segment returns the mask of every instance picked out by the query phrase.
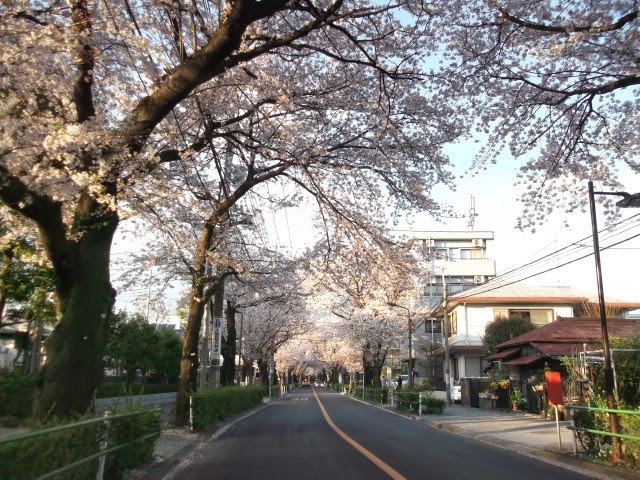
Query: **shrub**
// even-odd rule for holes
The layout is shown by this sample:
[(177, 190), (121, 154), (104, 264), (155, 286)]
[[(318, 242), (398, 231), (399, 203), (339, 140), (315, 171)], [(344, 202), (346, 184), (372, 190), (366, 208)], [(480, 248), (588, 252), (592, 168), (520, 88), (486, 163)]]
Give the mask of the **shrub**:
[(397, 402), (397, 410), (414, 412), (418, 412), (419, 398), (419, 392), (406, 390), (401, 390), (396, 392)]
[[(104, 429), (103, 424), (94, 424), (89, 426), (41, 435), (36, 437), (9, 443), (0, 446), (0, 478), (23, 479), (36, 478), (74, 462), (79, 459), (96, 453), (99, 448), (98, 440)], [(89, 478), (95, 475), (97, 461), (95, 460), (80, 465), (69, 471), (58, 475), (55, 479), (70, 480)], [(69, 423), (60, 421), (47, 424), (33, 430), (39, 430)], [(89, 418), (85, 417), (77, 420), (86, 420)]]
[[(416, 391), (408, 391), (404, 390), (396, 393), (398, 402), (397, 406), (397, 410), (403, 411), (418, 412), (420, 403), (420, 392)], [(424, 414), (433, 415), (443, 413), (446, 402), (443, 400), (432, 398), (428, 395), (422, 394), (422, 411)]]
[(0, 416), (12, 416), (20, 419), (29, 417), (32, 412), (33, 399), (36, 385), (36, 376), (21, 374), (14, 372), (4, 372), (0, 374)]
[(434, 415), (443, 414), (446, 403), (444, 400), (432, 398), (423, 398), (423, 413), (430, 415)]
[(267, 387), (261, 386), (251, 386), (243, 387), (231, 386), (214, 389), (215, 388), (206, 388), (198, 390), (192, 397), (193, 419), (193, 428), (198, 431), (205, 431), (209, 430), (219, 421), (248, 410), (262, 403), (263, 398), (268, 392)]
[[(625, 408), (625, 409), (639, 412), (639, 413), (634, 415), (630, 414), (620, 414), (619, 418), (623, 433), (635, 437), (640, 438), (640, 412), (640, 408)], [(625, 462), (626, 461), (636, 466), (640, 466), (640, 440), (625, 439), (623, 441)]]
[[(97, 422), (67, 430), (47, 433), (39, 436), (5, 444), (0, 446), (0, 478), (23, 479), (36, 478), (99, 452), (100, 442), (106, 431), (106, 422)], [(159, 431), (160, 425), (158, 410), (145, 410), (140, 415), (111, 420), (109, 427), (109, 447), (125, 444), (130, 444), (108, 455), (104, 478), (117, 480), (121, 478), (125, 470), (136, 466), (151, 459), (157, 435), (144, 441), (131, 443), (133, 439)], [(70, 480), (94, 478), (98, 460), (93, 459), (56, 476), (56, 480)], [(33, 431), (69, 424), (69, 421), (52, 420), (46, 424), (40, 425)], [(86, 416), (72, 420), (77, 422), (91, 419)]]
[[(156, 409), (141, 409), (137, 406), (131, 405), (115, 413), (130, 413), (139, 412), (138, 415), (115, 419), (111, 422), (109, 432), (109, 445), (129, 445), (114, 452), (107, 457), (106, 476), (110, 479), (120, 479), (125, 471), (142, 464), (147, 463), (153, 459), (154, 446), (158, 436), (152, 434), (160, 432), (160, 411)], [(151, 435), (151, 437), (143, 440), (136, 440)]]

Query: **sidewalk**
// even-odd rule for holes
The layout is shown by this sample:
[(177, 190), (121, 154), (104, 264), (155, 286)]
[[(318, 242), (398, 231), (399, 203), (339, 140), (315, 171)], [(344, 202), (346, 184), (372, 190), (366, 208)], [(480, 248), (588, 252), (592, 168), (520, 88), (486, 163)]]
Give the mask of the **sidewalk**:
[(571, 423), (570, 421), (559, 421), (559, 430), (555, 420), (546, 420), (535, 414), (485, 410), (453, 404), (440, 415), (410, 415), (409, 417), (430, 427), (460, 435), (536, 458), (598, 478), (609, 479), (640, 480), (640, 472), (628, 470), (624, 467), (616, 467), (587, 459), (581, 455), (582, 449), (579, 442), (576, 447), (577, 455), (573, 455), (574, 445), (572, 431), (567, 428)]
[[(446, 408), (442, 415), (424, 415), (420, 416), (396, 412), (394, 408), (388, 405), (373, 405), (395, 415), (399, 415), (430, 427), (460, 435), (514, 451), (520, 454), (531, 456), (598, 478), (607, 479), (640, 480), (640, 473), (591, 461), (580, 456), (573, 456), (573, 433), (565, 427), (571, 423), (566, 421), (559, 423), (560, 429), (561, 449), (558, 440), (558, 431), (555, 421), (541, 419), (538, 415), (484, 410), (455, 404)], [(131, 472), (127, 477), (128, 480), (137, 479), (146, 480), (163, 478), (167, 474), (194, 448), (217, 433), (201, 434), (191, 433), (186, 430), (164, 429), (156, 443), (155, 452), (156, 462), (143, 470)], [(220, 427), (225, 429), (235, 421), (231, 420)], [(359, 399), (353, 399), (360, 402), (370, 404)]]

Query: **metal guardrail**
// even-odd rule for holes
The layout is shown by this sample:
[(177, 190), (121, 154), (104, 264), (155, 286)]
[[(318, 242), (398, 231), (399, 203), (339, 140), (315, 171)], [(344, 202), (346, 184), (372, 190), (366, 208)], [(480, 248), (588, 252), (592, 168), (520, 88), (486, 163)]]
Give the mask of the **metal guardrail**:
[(575, 411), (578, 410), (592, 412), (609, 413), (627, 415), (640, 415), (640, 411), (636, 410), (624, 410), (604, 408), (593, 407), (574, 405), (567, 405), (572, 419), (571, 425), (566, 427), (573, 432), (574, 454), (577, 454), (577, 443), (576, 432), (580, 431), (597, 435), (607, 436), (630, 440), (640, 441), (640, 437), (631, 435), (616, 433), (612, 432), (587, 428), (576, 426), (575, 421)]
[(96, 474), (96, 480), (102, 480), (107, 455), (138, 442), (160, 435), (160, 430), (143, 436), (126, 443), (109, 447), (109, 429), (110, 423), (114, 420), (146, 414), (160, 411), (159, 407), (147, 411), (113, 415), (109, 412), (105, 412), (104, 417), (87, 420), (16, 435), (0, 438), (0, 446), (60, 432), (84, 427), (97, 424), (104, 424), (105, 430), (100, 442), (100, 451), (94, 454), (84, 457), (57, 469), (44, 474), (33, 480), (43, 480), (48, 479), (77, 467), (85, 463), (98, 459), (98, 466)]

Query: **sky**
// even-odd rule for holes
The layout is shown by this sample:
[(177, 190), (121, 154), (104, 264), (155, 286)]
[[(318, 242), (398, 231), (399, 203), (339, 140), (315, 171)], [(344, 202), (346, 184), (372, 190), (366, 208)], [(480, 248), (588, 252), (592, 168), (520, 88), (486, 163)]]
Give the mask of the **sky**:
[[(526, 265), (547, 256), (579, 241), (584, 247), (581, 252), (590, 256), (564, 266), (560, 265), (577, 257), (560, 254), (526, 270), (527, 275), (550, 269), (548, 273), (531, 277), (523, 282), (532, 285), (555, 285), (570, 286), (596, 294), (597, 290), (595, 263), (593, 251), (591, 219), (588, 209), (584, 212), (574, 212), (568, 215), (558, 212), (550, 216), (545, 224), (536, 228), (536, 232), (520, 231), (514, 228), (522, 207), (516, 200), (521, 187), (512, 187), (515, 172), (505, 172), (505, 168), (495, 172), (490, 169), (474, 179), (462, 179), (456, 193), (444, 192), (443, 196), (449, 197), (453, 206), (468, 214), (471, 197), (474, 197), (476, 215), (473, 230), (494, 232), (496, 269), (498, 275)], [(640, 237), (625, 242), (616, 247), (601, 252), (601, 263), (604, 295), (640, 301), (640, 295), (633, 268), (640, 262)], [(446, 228), (453, 230), (468, 230), (468, 215), (467, 218), (447, 220)], [(602, 231), (605, 226), (604, 212), (602, 206), (596, 206), (598, 230)], [(420, 223), (422, 229), (443, 229), (427, 218)], [(637, 220), (633, 229), (615, 238), (621, 239), (633, 236), (633, 232), (640, 233), (640, 225)], [(628, 219), (637, 214), (640, 210), (626, 209), (621, 212), (622, 219)], [(609, 243), (606, 233), (599, 233), (601, 248)], [(629, 188), (630, 192), (640, 192), (640, 185), (636, 183), (636, 189)], [(588, 187), (585, 181), (583, 195), (587, 195)], [(565, 218), (570, 226), (565, 226)]]
[[(551, 286), (571, 286), (596, 296), (597, 286), (590, 214), (588, 210), (566, 214), (557, 212), (549, 216), (545, 224), (536, 228), (536, 233), (514, 229), (522, 207), (516, 200), (523, 187), (513, 185), (516, 178), (516, 163), (504, 161), (472, 177), (458, 177), (456, 192), (437, 186), (433, 194), (438, 201), (450, 204), (460, 213), (461, 218), (449, 218), (439, 223), (427, 215), (416, 215), (412, 225), (398, 225), (405, 235), (410, 235), (410, 231), (468, 230), (471, 196), (475, 203), (474, 230), (494, 232), (496, 270), (498, 275), (517, 269), (525, 273), (518, 275), (512, 274), (508, 277), (514, 280), (545, 270), (550, 271), (521, 281), (530, 285)], [(631, 301), (640, 301), (640, 290), (635, 271), (640, 262), (640, 236), (601, 252), (604, 296)], [(305, 206), (272, 212), (263, 208), (263, 218), (273, 246), (280, 245), (283, 253), (300, 250), (317, 236), (311, 231), (313, 213)], [(632, 221), (614, 240), (608, 241), (603, 207), (598, 205), (596, 210), (601, 246), (640, 234), (640, 209), (621, 209), (621, 220)], [(120, 292), (115, 307), (146, 314), (145, 287), (139, 287), (133, 292)], [(181, 287), (177, 286), (165, 296), (167, 313), (173, 314)], [(133, 246), (117, 239), (113, 251), (115, 257), (124, 256)], [(634, 175), (624, 175), (632, 181), (624, 187), (631, 193), (640, 192), (640, 180)], [(462, 173), (469, 161), (457, 152), (456, 173)], [(583, 246), (577, 255), (565, 255), (563, 248), (576, 243)], [(520, 268), (545, 256), (547, 260), (525, 269)], [(135, 293), (143, 297), (136, 306), (131, 303)], [(585, 258), (560, 266), (580, 255), (589, 255)], [(583, 194), (586, 198), (588, 186), (585, 181)], [(153, 282), (153, 271), (147, 279)], [(560, 250), (560, 255), (551, 255)]]
[[(590, 211), (568, 213), (556, 212), (549, 216), (546, 223), (536, 228), (536, 232), (520, 231), (514, 228), (523, 205), (516, 200), (524, 187), (512, 185), (516, 179), (516, 164), (504, 162), (471, 177), (458, 178), (456, 192), (437, 186), (434, 191), (435, 198), (454, 207), (464, 218), (451, 218), (438, 223), (427, 215), (414, 216), (413, 224), (396, 227), (409, 236), (411, 231), (468, 230), (471, 196), (474, 200), (476, 215), (473, 230), (494, 232), (496, 270), (498, 275), (520, 268), (540, 259), (547, 259), (523, 270), (522, 277), (546, 270), (550, 271), (522, 281), (526, 284), (544, 286), (570, 286), (597, 295), (596, 269), (593, 248)], [(601, 266), (605, 296), (640, 302), (640, 283), (636, 281), (635, 266), (640, 264), (640, 237), (620, 243), (618, 246), (601, 251)], [(288, 209), (287, 214), (274, 215), (268, 227), (272, 233), (276, 228), (279, 243), (286, 246), (290, 242), (294, 248), (304, 243), (310, 236), (307, 231), (311, 224), (309, 211)], [(640, 234), (640, 209), (622, 209), (620, 221), (626, 224), (625, 230), (608, 241), (603, 206), (596, 205), (596, 214), (601, 248), (621, 240)], [(640, 192), (640, 180), (634, 175), (624, 175), (632, 181), (624, 188), (630, 193)], [(467, 167), (468, 161), (458, 160), (456, 170), (459, 174)], [(582, 195), (587, 198), (588, 186), (585, 180)], [(588, 255), (583, 260), (571, 261), (581, 255)], [(566, 247), (577, 243), (583, 247), (573, 247), (567, 251)]]

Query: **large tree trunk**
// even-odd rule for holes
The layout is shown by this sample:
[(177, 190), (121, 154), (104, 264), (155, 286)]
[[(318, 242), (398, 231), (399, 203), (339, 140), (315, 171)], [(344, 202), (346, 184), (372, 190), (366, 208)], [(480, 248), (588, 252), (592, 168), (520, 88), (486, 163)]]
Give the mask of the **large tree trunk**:
[(269, 366), (267, 361), (263, 359), (259, 359), (261, 360), (258, 360), (258, 369), (260, 373), (260, 384), (264, 386), (268, 386), (269, 384)]
[(237, 311), (231, 301), (227, 301), (227, 307), (225, 313), (227, 332), (226, 342), (222, 349), (223, 363), (221, 370), (221, 385), (233, 385), (235, 377), (236, 340), (237, 340), (235, 316)]
[(192, 391), (195, 392), (197, 387), (196, 382), (199, 363), (198, 358), (198, 350), (199, 336), (205, 304), (206, 300), (203, 299), (204, 290), (203, 285), (202, 273), (193, 275), (187, 324), (182, 339), (183, 345), (180, 366), (180, 372), (179, 387), (176, 400), (176, 413), (175, 422), (176, 426), (182, 426), (186, 425), (189, 419), (189, 398)]
[[(177, 395), (175, 425), (180, 426), (186, 425), (189, 419), (189, 399), (191, 392), (197, 391), (197, 378), (199, 363), (198, 350), (204, 307), (209, 300), (215, 293), (224, 288), (224, 276), (220, 276), (213, 279), (205, 277), (205, 269), (208, 249), (214, 234), (212, 225), (216, 224), (215, 220), (205, 223), (194, 262), (189, 309), (185, 331), (182, 338), (183, 344), (182, 355), (180, 365), (180, 372), (179, 387)], [(212, 316), (221, 315), (221, 312), (214, 311)], [(212, 214), (212, 218), (217, 218)]]
[(92, 399), (101, 377), (108, 319), (115, 301), (115, 292), (110, 283), (109, 264), (111, 242), (118, 223), (115, 214), (103, 216), (101, 224), (85, 232), (73, 247), (73, 266), (62, 271), (56, 268), (57, 282), (62, 287), (57, 289), (58, 301), (62, 316), (52, 335), (45, 343), (47, 360), (41, 371), (34, 411), (37, 416), (42, 417), (49, 415), (68, 416), (74, 413), (83, 413), (90, 409)]

